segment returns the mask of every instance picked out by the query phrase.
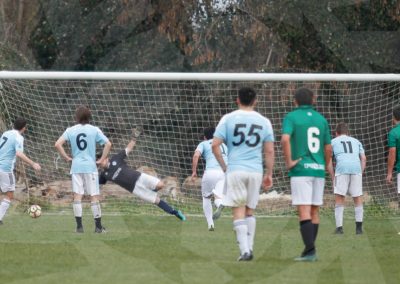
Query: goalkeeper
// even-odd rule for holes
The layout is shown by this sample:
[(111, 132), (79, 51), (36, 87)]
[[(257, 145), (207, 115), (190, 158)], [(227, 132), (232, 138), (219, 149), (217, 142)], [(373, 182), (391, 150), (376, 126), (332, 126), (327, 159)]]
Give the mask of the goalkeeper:
[(138, 130), (134, 130), (132, 137), (125, 149), (114, 155), (109, 158), (104, 159), (99, 165), (102, 171), (99, 178), (99, 183), (104, 184), (108, 181), (112, 181), (135, 195), (141, 199), (155, 204), (169, 214), (174, 215), (181, 220), (185, 222), (186, 218), (181, 211), (173, 208), (167, 203), (159, 198), (156, 192), (164, 187), (164, 183), (157, 178), (132, 169), (126, 164), (125, 159), (133, 149), (136, 143), (136, 139), (140, 136), (141, 132)]

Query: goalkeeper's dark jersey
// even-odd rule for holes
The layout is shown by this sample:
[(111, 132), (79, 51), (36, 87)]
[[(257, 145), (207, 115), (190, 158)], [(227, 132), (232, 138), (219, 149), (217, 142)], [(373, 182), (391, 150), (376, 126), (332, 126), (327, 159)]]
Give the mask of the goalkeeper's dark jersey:
[(100, 174), (99, 181), (100, 184), (104, 184), (108, 181), (111, 181), (131, 192), (134, 190), (135, 185), (141, 174), (140, 172), (133, 170), (126, 164), (125, 159), (127, 157), (126, 150), (122, 150), (117, 154), (113, 155), (110, 159), (108, 168), (106, 169)]

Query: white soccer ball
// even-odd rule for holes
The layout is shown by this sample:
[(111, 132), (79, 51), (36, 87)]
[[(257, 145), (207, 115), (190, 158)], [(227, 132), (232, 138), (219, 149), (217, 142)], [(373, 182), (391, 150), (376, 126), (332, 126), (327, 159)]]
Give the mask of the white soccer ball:
[(28, 214), (33, 218), (37, 218), (41, 216), (41, 207), (38, 205), (31, 205), (29, 209), (28, 210)]

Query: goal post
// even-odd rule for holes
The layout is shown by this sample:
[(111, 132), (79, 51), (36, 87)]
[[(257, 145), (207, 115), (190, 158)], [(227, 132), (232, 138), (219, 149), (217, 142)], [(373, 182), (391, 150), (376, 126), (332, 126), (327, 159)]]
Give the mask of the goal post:
[[(236, 108), (235, 100), (239, 87), (250, 86), (256, 90), (258, 101), (256, 109), (271, 120), (276, 138), (276, 163), (274, 171), (274, 185), (270, 193), (261, 195), (258, 213), (268, 215), (292, 214), (293, 210), (291, 205), (289, 183), (280, 146), (281, 125), (284, 115), (293, 109), (293, 94), (298, 87), (307, 86), (317, 95), (316, 109), (327, 118), (333, 137), (336, 124), (342, 120), (349, 124), (351, 134), (363, 143), (368, 161), (364, 176), (365, 208), (366, 215), (393, 214), (398, 212), (398, 196), (395, 183), (391, 185), (386, 184), (387, 135), (392, 126), (392, 109), (400, 103), (400, 75), (392, 74), (236, 73), (130, 73), (108, 72), (26, 72), (0, 71), (0, 119), (2, 128), (9, 127), (17, 116), (24, 116), (28, 121), (28, 130), (26, 134), (25, 147), (27, 154), (42, 164), (42, 173), (38, 176), (31, 170), (27, 169), (31, 187), (31, 197), (53, 210), (63, 210), (71, 207), (72, 196), (68, 164), (60, 159), (53, 145), (66, 128), (74, 124), (74, 111), (78, 105), (88, 105), (93, 113), (91, 123), (101, 128), (113, 144), (112, 154), (124, 148), (128, 142), (132, 127), (141, 126), (144, 131), (128, 160), (131, 166), (157, 176), (165, 181), (166, 187), (161, 196), (185, 212), (194, 214), (202, 212), (200, 185), (200, 179), (191, 180), (191, 162), (194, 150), (202, 140), (202, 132), (204, 128), (216, 125), (222, 116)], [(144, 204), (122, 189), (108, 184), (102, 191), (104, 211), (112, 213), (131, 212), (160, 212), (153, 206)], [(333, 213), (334, 200), (330, 179), (327, 177), (324, 211)], [(199, 173), (200, 178), (204, 167), (200, 162)]]

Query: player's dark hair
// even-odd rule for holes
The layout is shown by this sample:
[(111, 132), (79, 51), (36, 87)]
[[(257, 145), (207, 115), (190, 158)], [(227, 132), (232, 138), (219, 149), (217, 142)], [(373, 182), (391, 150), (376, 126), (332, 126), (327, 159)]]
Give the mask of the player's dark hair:
[(294, 95), (295, 100), (296, 102), (299, 106), (304, 105), (312, 105), (314, 95), (312, 91), (310, 89), (306, 88), (301, 88), (297, 89)]
[(247, 106), (248, 106), (252, 105), (255, 100), (256, 96), (256, 94), (255, 90), (249, 87), (242, 87), (239, 91), (238, 95), (239, 101), (242, 105)]
[(76, 110), (75, 115), (76, 121), (81, 124), (88, 124), (90, 120), (91, 116), (91, 113), (88, 107), (84, 106), (79, 106)]
[(400, 121), (400, 106), (398, 106), (394, 108), (393, 111), (393, 117), (394, 117), (396, 121)]
[(27, 122), (24, 118), (18, 117), (20, 118), (17, 118), (14, 122), (14, 126), (13, 126), (15, 130), (21, 130), (26, 126)]
[(349, 129), (348, 125), (344, 122), (341, 122), (337, 124), (336, 129), (336, 133), (340, 135), (344, 134), (348, 134), (349, 133)]
[(205, 129), (204, 130), (204, 135), (208, 140), (213, 138), (214, 133), (215, 131), (215, 127), (209, 127)]

